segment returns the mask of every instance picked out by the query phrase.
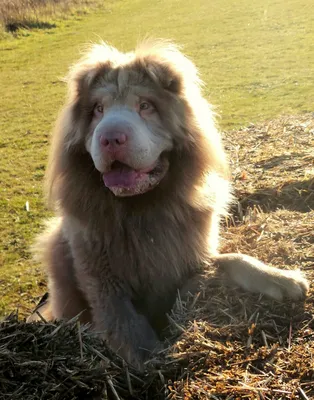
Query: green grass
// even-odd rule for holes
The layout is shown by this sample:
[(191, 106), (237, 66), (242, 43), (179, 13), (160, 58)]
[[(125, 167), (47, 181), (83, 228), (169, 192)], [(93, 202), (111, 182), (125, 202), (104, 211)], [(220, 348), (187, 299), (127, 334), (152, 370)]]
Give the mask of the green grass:
[[(44, 278), (30, 256), (29, 247), (40, 228), (44, 217), (48, 215), (42, 199), (42, 179), (46, 163), (50, 132), (65, 95), (65, 85), (59, 80), (66, 72), (69, 65), (76, 60), (84, 44), (102, 38), (123, 50), (130, 50), (138, 40), (147, 35), (172, 39), (183, 46), (184, 50), (196, 63), (206, 84), (205, 93), (221, 115), (219, 122), (222, 128), (228, 130), (248, 123), (270, 118), (283, 113), (297, 113), (313, 110), (314, 83), (314, 23), (312, 6), (308, 0), (275, 0), (271, 2), (262, 2), (258, 0), (199, 0), (192, 3), (181, 0), (158, 0), (151, 2), (140, 0), (104, 1), (102, 7), (96, 11), (72, 14), (66, 19), (51, 21), (52, 29), (23, 30), (16, 36), (2, 33), (0, 43), (0, 127), (0, 213), (1, 244), (0, 253), (0, 314), (7, 313), (19, 305), (24, 314), (32, 307), (32, 298), (43, 290), (38, 284), (43, 284)], [(30, 205), (30, 212), (25, 211), (26, 200)]]

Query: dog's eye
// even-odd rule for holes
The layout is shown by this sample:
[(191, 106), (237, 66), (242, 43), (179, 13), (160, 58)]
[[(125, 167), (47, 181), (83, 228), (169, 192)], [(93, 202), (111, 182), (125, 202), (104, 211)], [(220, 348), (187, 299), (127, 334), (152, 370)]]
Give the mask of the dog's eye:
[(104, 110), (103, 105), (99, 104), (98, 103), (95, 107), (94, 112), (95, 110), (95, 114), (100, 115), (98, 114), (102, 114)]
[(139, 110), (142, 111), (150, 111), (154, 109), (154, 107), (150, 102), (146, 101), (142, 101), (139, 105)]

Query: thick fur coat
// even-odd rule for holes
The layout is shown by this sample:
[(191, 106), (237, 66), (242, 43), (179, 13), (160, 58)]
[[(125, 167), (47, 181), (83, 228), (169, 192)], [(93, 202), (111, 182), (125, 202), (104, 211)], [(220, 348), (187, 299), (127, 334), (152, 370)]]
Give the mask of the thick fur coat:
[(43, 311), (52, 318), (70, 318), (80, 313), (82, 322), (90, 322), (114, 350), (135, 366), (141, 368), (150, 351), (160, 346), (160, 333), (166, 322), (165, 315), (173, 305), (177, 291), (203, 272), (202, 267), (214, 261), (225, 270), (232, 280), (248, 290), (261, 292), (278, 299), (286, 295), (295, 298), (305, 296), (309, 284), (298, 271), (285, 271), (269, 267), (250, 257), (239, 254), (218, 255), (220, 217), (224, 214), (231, 199), (228, 166), (219, 134), (214, 123), (213, 112), (201, 93), (201, 85), (195, 65), (173, 45), (161, 42), (145, 42), (132, 53), (122, 53), (103, 43), (92, 47), (81, 61), (74, 65), (68, 76), (69, 95), (54, 132), (46, 183), (49, 202), (55, 207), (57, 216), (40, 239), (37, 247), (47, 268), (50, 296), (49, 309)]

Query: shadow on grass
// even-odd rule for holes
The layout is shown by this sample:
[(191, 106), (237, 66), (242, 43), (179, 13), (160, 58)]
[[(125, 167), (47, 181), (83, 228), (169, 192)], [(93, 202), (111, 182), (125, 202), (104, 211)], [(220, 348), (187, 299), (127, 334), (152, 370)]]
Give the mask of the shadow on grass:
[(238, 193), (239, 202), (241, 205), (244, 211), (249, 207), (259, 206), (264, 212), (274, 211), (278, 209), (283, 209), (305, 213), (314, 210), (314, 179), (310, 179), (308, 180), (291, 182), (278, 187), (266, 187), (259, 189), (252, 193)]
[(301, 158), (305, 155), (302, 153), (295, 153), (295, 152), (288, 155), (285, 155), (275, 156), (269, 159), (262, 161), (257, 162), (256, 164), (264, 169), (271, 169), (280, 165), (284, 162), (282, 161), (292, 160), (295, 158)]
[(56, 24), (40, 21), (35, 21), (29, 20), (31, 21), (15, 22), (9, 22), (5, 25), (5, 29), (6, 31), (11, 33), (15, 33), (20, 29), (51, 29), (56, 28)]

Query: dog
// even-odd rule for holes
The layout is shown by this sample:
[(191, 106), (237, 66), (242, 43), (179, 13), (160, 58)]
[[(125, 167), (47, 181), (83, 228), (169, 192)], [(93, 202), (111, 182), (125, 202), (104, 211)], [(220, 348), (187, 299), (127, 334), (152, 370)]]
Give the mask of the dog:
[(131, 364), (140, 369), (152, 350), (159, 348), (162, 328), (167, 324), (166, 313), (173, 307), (178, 289), (189, 288), (189, 283), (201, 279), (204, 266), (216, 264), (234, 282), (248, 291), (259, 292), (278, 300), (283, 298), (302, 299), (306, 294), (310, 285), (300, 271), (273, 268), (245, 254), (218, 254), (220, 219), (226, 213), (232, 198), (228, 164), (212, 109), (202, 94), (202, 84), (196, 67), (174, 44), (161, 41), (145, 41), (133, 52), (123, 53), (104, 43), (93, 45), (81, 60), (71, 68), (67, 78), (69, 91), (67, 101), (59, 118), (53, 135), (49, 164), (46, 175), (46, 189), (48, 200), (56, 212), (56, 217), (38, 240), (37, 251), (48, 273), (49, 303), (39, 311), (48, 319), (69, 319), (79, 314), (81, 322), (88, 323), (107, 341), (109, 346)]

